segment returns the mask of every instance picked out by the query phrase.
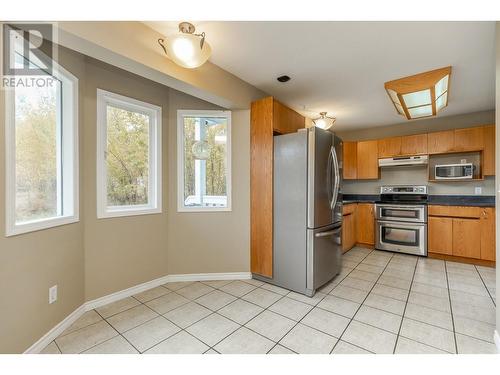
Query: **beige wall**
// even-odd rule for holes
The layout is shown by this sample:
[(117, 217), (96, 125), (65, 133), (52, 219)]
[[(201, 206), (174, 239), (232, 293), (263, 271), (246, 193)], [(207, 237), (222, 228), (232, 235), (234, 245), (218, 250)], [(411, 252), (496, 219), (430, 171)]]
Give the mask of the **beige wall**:
[(190, 109), (199, 108), (201, 103), (194, 101), (192, 97), (173, 91), (170, 96), (169, 131), (169, 141), (168, 146), (170, 171), (169, 172), (170, 187), (168, 199), (168, 247), (169, 251), (168, 260), (168, 274), (223, 272), (248, 272), (250, 261), (250, 221), (250, 131), (250, 110), (232, 111), (232, 212), (209, 212), (205, 213), (177, 212), (177, 191), (176, 187), (177, 173), (176, 154), (177, 150), (176, 113), (176, 109)]
[(85, 270), (85, 292), (86, 300), (91, 300), (163, 276), (167, 275), (167, 214), (164, 206), (161, 214), (144, 215), (115, 218), (97, 219), (96, 212), (96, 93), (98, 88), (127, 96), (162, 107), (162, 148), (163, 186), (162, 197), (166, 199), (170, 183), (165, 177), (168, 176), (168, 126), (168, 108), (169, 88), (92, 59), (86, 58), (86, 69), (84, 115), (84, 149), (82, 161), (83, 165), (84, 223)]
[[(176, 213), (176, 185), (176, 113), (177, 109), (221, 109), (214, 105), (160, 84), (66, 49), (59, 48), (60, 63), (79, 78), (80, 139), (80, 222), (55, 228), (8, 238), (0, 235), (0, 353), (18, 353), (24, 351), (83, 303), (169, 274), (221, 272), (242, 272), (249, 269), (249, 110), (232, 111), (232, 212)], [(163, 212), (159, 214), (117, 218), (96, 219), (96, 92), (99, 88), (162, 106), (162, 136)], [(4, 201), (5, 188), (4, 153), (0, 151), (0, 212), (5, 212)], [(55, 284), (59, 285), (59, 298), (55, 304), (48, 305), (48, 288)], [(0, 131), (0, 145), (4, 145), (4, 102), (0, 92), (0, 116), (2, 123)], [(5, 215), (0, 216), (0, 231), (5, 229)]]
[[(0, 91), (0, 234), (0, 353), (21, 353), (34, 343), (50, 329), (61, 321), (84, 302), (84, 253), (82, 237), (83, 231), (82, 222), (11, 237), (5, 237), (5, 182), (4, 123), (5, 119), (3, 90)], [(59, 59), (68, 70), (80, 79), (84, 78), (85, 68), (84, 59), (65, 50), (60, 50)], [(54, 304), (48, 305), (48, 288), (56, 284), (58, 285), (58, 300)], [(82, 144), (83, 117), (80, 111), (80, 157), (82, 154)], [(80, 108), (83, 103), (83, 85), (79, 84)]]

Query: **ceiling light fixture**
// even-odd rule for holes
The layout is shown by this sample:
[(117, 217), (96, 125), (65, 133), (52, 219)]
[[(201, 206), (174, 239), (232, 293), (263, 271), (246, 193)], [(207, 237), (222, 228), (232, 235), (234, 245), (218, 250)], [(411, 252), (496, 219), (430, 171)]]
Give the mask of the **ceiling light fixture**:
[(446, 67), (391, 81), (386, 82), (384, 86), (388, 94), (398, 113), (406, 117), (408, 120), (432, 116), (435, 116), (440, 110), (448, 105), (449, 89), (449, 84), (452, 66)]
[(179, 25), (179, 33), (165, 39), (159, 38), (158, 42), (163, 49), (166, 55), (177, 64), (186, 68), (196, 68), (204, 64), (210, 56), (211, 52), (211, 48), (205, 38), (205, 33), (195, 34), (195, 26), (188, 22), (181, 22)]
[(313, 120), (313, 123), (316, 127), (327, 130), (328, 129), (333, 125), (336, 120), (336, 118), (327, 116), (327, 112), (320, 112), (320, 117), (316, 119)]

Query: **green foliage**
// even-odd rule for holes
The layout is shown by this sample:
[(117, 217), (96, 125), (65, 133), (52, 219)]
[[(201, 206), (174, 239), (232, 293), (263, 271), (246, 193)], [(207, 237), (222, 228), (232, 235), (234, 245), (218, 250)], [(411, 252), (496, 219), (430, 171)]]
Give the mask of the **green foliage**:
[(107, 114), (107, 189), (108, 205), (136, 205), (148, 203), (149, 161), (149, 116), (114, 107), (108, 105)]
[(15, 137), (16, 141), (15, 149), (16, 167), (16, 221), (20, 222), (54, 216), (57, 214), (57, 158), (56, 93), (55, 89), (16, 89), (15, 107), (16, 117)]

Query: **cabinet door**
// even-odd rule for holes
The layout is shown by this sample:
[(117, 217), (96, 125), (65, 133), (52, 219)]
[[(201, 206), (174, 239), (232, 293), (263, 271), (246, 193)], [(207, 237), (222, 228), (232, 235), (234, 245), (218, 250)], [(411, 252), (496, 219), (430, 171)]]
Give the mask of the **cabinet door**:
[(374, 245), (375, 218), (374, 217), (374, 205), (370, 203), (359, 203), (356, 211), (357, 229), (357, 242), (370, 245)]
[(484, 208), (481, 217), (481, 247), (480, 258), (484, 260), (495, 261), (495, 252), (496, 248), (495, 243), (495, 208)]
[(406, 136), (402, 137), (401, 146), (401, 155), (426, 155), (428, 152), (428, 138), (427, 134), (420, 134), (416, 135)]
[(481, 224), (479, 219), (463, 219), (453, 218), (453, 248), (452, 255), (463, 257), (480, 259), (481, 255)]
[(486, 176), (491, 176), (495, 175), (495, 125), (490, 125), (483, 128), (484, 147), (483, 156), (483, 174)]
[(357, 142), (343, 142), (343, 179), (357, 179)]
[(378, 158), (387, 158), (400, 155), (401, 153), (401, 137), (392, 137), (390, 138), (384, 138), (378, 140)]
[(363, 141), (357, 142), (357, 179), (379, 179), (378, 154), (378, 143), (377, 139), (372, 141)]
[(453, 237), (453, 232), (452, 228), (453, 218), (437, 217), (428, 216), (428, 252), (441, 254), (452, 255)]
[(483, 132), (483, 127), (475, 127), (477, 128), (455, 129), (454, 133), (454, 151), (476, 151), (484, 149)]
[(355, 245), (356, 241), (356, 222), (354, 213), (350, 213), (342, 217), (343, 219), (342, 238), (343, 244), (342, 242), (342, 247), (343, 253), (351, 249)]
[(305, 118), (298, 113), (282, 104), (276, 100), (273, 100), (273, 130), (278, 133), (283, 134), (293, 133), (300, 129), (305, 127)]
[(440, 153), (444, 153), (453, 151), (454, 147), (454, 140), (455, 134), (453, 130), (448, 131), (444, 131), (438, 132), (428, 133), (428, 154)]

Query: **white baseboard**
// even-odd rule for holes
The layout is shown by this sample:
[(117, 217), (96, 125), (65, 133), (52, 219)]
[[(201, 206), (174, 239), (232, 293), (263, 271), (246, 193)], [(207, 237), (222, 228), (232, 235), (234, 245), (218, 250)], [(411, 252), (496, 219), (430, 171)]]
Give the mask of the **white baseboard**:
[(134, 286), (102, 297), (87, 302), (85, 303), (86, 311), (88, 311), (131, 296), (142, 292), (156, 287), (166, 283), (169, 281), (169, 275), (168, 275)]
[(86, 302), (79, 307), (53, 328), (23, 353), (28, 354), (33, 354), (38, 353), (42, 350), (70, 326), (87, 311), (91, 310), (150, 289), (169, 282), (196, 281), (225, 280), (241, 280), (252, 279), (251, 272), (236, 272), (234, 273), (215, 273), (193, 274), (185, 274), (169, 275), (152, 280), (111, 294)]
[(494, 335), (494, 340), (497, 350), (497, 351), (500, 355), (500, 338), (499, 331), (497, 330), (495, 330)]
[(234, 273), (213, 273), (191, 274), (184, 274), (168, 275), (168, 282), (198, 281), (226, 280), (247, 280), (252, 278), (251, 272), (236, 272)]
[(79, 307), (75, 310), (63, 320), (54, 327), (35, 343), (24, 352), (26, 354), (34, 354), (39, 353), (77, 320), (87, 311), (84, 304)]

